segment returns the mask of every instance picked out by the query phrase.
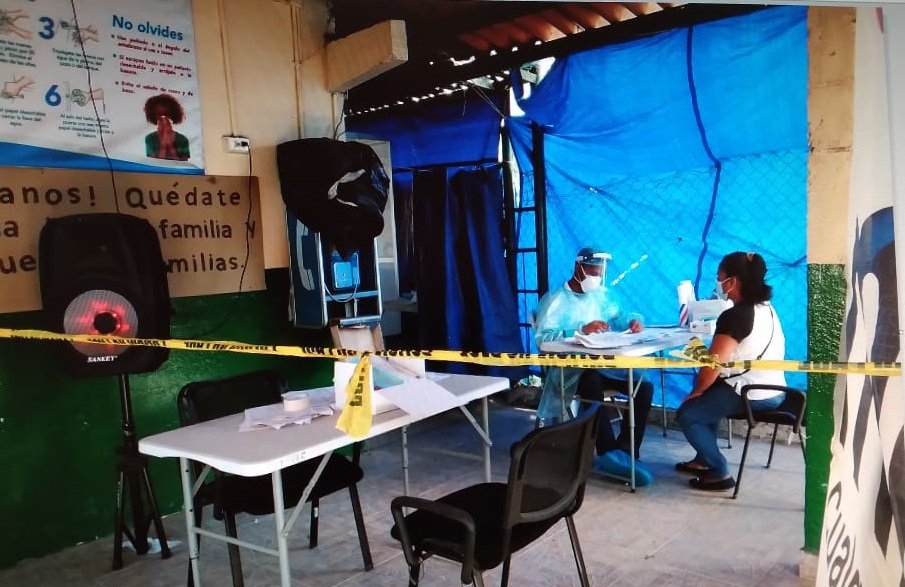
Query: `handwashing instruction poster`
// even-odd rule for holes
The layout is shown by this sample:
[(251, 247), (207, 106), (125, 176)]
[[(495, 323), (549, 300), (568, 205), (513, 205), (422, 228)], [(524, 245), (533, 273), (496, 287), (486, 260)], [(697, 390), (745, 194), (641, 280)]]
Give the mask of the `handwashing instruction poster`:
[(0, 165), (108, 169), (108, 155), (115, 170), (200, 173), (204, 168), (194, 40), (190, 0), (75, 0), (0, 0)]

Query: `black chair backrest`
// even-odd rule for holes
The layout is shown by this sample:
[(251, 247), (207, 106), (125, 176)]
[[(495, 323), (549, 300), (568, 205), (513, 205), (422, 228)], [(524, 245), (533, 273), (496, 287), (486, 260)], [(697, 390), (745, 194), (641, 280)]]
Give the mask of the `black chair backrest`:
[(287, 391), (287, 383), (281, 374), (272, 370), (263, 370), (216, 380), (193, 382), (184, 386), (178, 396), (178, 403), (180, 422), (184, 426), (242, 412), (249, 408), (278, 403), (282, 401), (281, 395)]
[[(752, 390), (772, 390), (784, 392), (784, 397), (782, 401), (777, 407), (763, 411), (764, 414), (784, 414), (789, 421), (785, 422), (793, 426), (793, 430), (797, 433), (806, 419), (806, 409), (807, 393), (801, 390), (785, 386), (762, 384), (749, 384), (742, 387), (742, 399), (747, 399), (748, 392)], [(750, 404), (746, 402), (746, 407), (749, 424), (753, 426), (755, 422), (764, 420), (758, 418), (758, 412), (750, 410)]]
[(579, 417), (555, 426), (536, 429), (512, 446), (508, 490), (508, 494), (504, 525), (509, 528), (521, 523), (545, 520), (574, 513), (579, 507), (583, 498), (584, 488), (592, 466), (595, 441), (597, 435), (599, 403), (595, 402), (584, 409)]

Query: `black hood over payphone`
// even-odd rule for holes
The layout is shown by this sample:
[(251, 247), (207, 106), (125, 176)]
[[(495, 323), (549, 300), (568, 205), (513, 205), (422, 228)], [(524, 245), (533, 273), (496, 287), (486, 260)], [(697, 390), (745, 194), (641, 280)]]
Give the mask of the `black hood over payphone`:
[(384, 225), (383, 214), (388, 198), (389, 178), (374, 150), (368, 145), (353, 141), (347, 142), (324, 138), (291, 140), (277, 146), (277, 162), (283, 200), (290, 211), (311, 230), (322, 233), (344, 259), (357, 250), (372, 245), (373, 239), (381, 233)]

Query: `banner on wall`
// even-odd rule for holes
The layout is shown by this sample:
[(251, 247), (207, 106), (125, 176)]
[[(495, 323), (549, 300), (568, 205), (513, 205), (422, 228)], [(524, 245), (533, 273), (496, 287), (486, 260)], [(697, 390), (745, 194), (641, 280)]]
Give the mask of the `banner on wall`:
[(194, 39), (190, 0), (116, 0), (83, 0), (73, 3), (56, 0), (0, 0), (0, 165), (106, 169), (111, 163), (116, 170), (201, 174), (204, 167)]
[[(905, 401), (900, 377), (849, 374), (837, 377), (834, 402), (834, 433), (831, 443), (831, 461), (818, 564), (817, 584), (832, 587), (901, 587), (905, 582), (905, 444)], [(900, 346), (892, 175), (886, 86), (893, 81), (884, 69), (884, 32), (873, 8), (857, 10), (856, 35), (855, 96), (850, 205), (850, 254), (847, 279), (847, 308), (840, 352), (843, 361), (897, 361), (901, 353)]]
[(119, 173), (115, 177), (116, 200), (110, 174), (105, 172), (39, 169), (0, 168), (0, 314), (41, 309), (38, 245), (40, 231), (47, 218), (83, 213), (117, 212), (116, 201), (120, 212), (147, 219), (156, 230), (168, 271), (169, 290), (172, 297), (218, 294), (240, 291), (251, 291), (264, 289), (263, 245), (257, 179), (245, 177), (206, 176), (179, 176), (156, 174)]

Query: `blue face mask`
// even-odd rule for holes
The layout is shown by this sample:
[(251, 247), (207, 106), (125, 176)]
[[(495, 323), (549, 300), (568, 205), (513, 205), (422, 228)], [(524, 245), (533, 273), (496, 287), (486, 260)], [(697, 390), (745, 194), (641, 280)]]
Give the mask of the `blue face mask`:
[(716, 279), (716, 283), (715, 292), (719, 300), (725, 301), (729, 299), (728, 292), (723, 291), (723, 284), (732, 277), (728, 277), (721, 281), (718, 279)]

